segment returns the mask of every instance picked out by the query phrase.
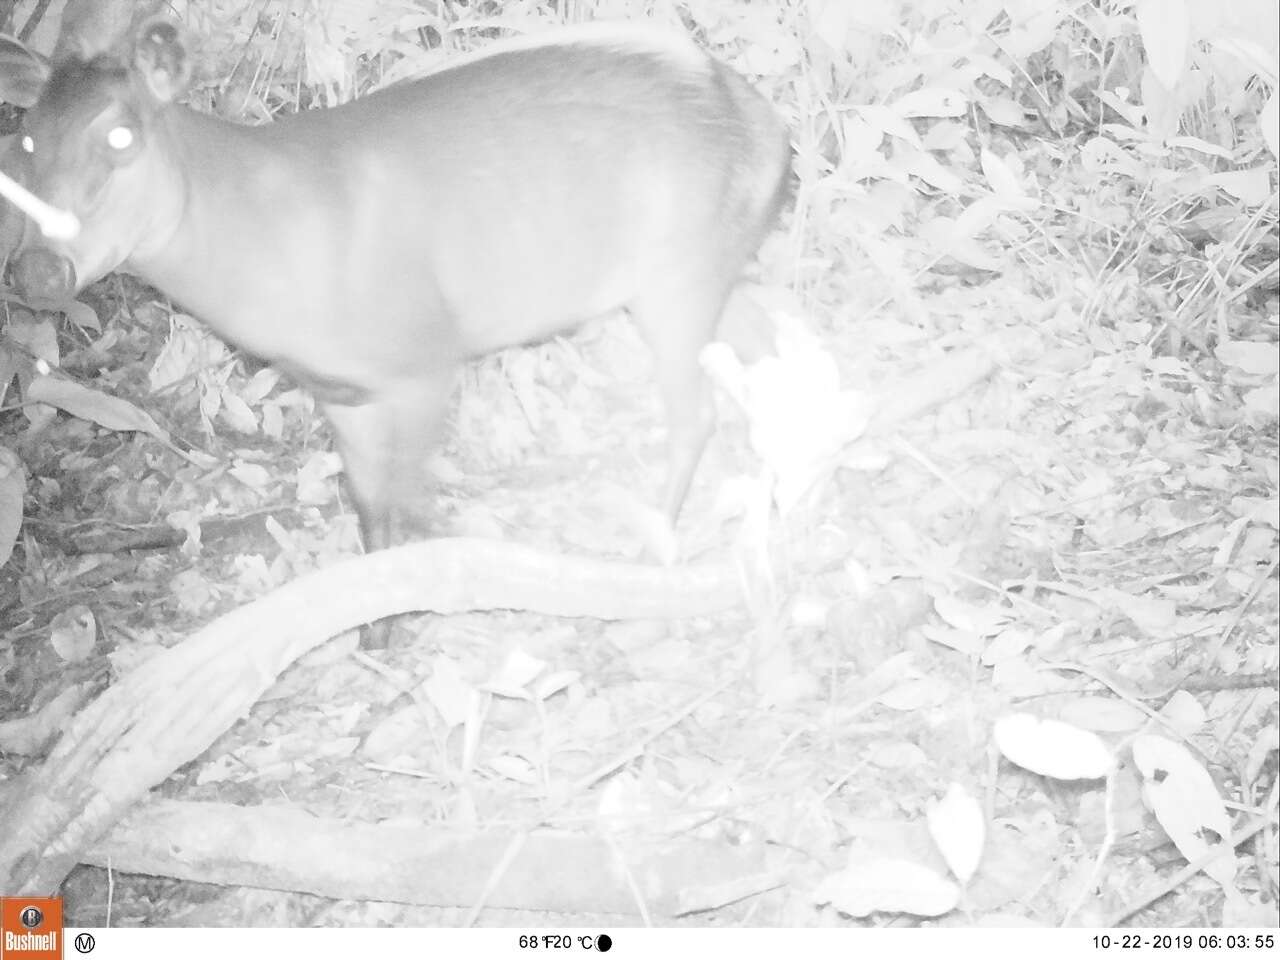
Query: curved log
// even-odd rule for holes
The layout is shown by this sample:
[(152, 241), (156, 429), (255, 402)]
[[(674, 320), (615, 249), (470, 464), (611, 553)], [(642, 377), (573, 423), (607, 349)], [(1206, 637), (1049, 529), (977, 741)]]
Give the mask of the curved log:
[(46, 761), (6, 788), (0, 811), (6, 830), (0, 838), (0, 887), (14, 895), (53, 893), (86, 849), (116, 823), (150, 788), (199, 755), (248, 711), (288, 665), (333, 635), (379, 618), (409, 611), (429, 610), (445, 614), (488, 609), (518, 609), (558, 616), (606, 619), (677, 618), (718, 613), (738, 603), (737, 579), (727, 567), (665, 568), (573, 557), (505, 542), (459, 538), (427, 541), (346, 560), (301, 578), (228, 614), (138, 667), (78, 714)]

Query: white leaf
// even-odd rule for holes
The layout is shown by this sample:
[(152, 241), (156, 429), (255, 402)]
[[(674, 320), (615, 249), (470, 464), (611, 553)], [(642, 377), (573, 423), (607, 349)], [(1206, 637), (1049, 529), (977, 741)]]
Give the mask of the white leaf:
[(0, 567), (7, 563), (21, 527), (24, 495), (26, 488), (26, 474), (22, 463), (17, 454), (5, 447), (0, 446)]
[(1134, 739), (1132, 750), (1135, 765), (1144, 777), (1144, 794), (1155, 816), (1187, 861), (1195, 861), (1219, 847), (1221, 855), (1204, 867), (1204, 871), (1229, 891), (1233, 891), (1235, 867), (1232, 848), (1224, 842), (1231, 832), (1231, 821), (1210, 775), (1189, 750), (1181, 744), (1156, 735), (1142, 735)]
[(1139, 0), (1136, 6), (1136, 15), (1145, 50), (1153, 72), (1167, 90), (1175, 90), (1186, 66), (1190, 33), (1190, 16), (1186, 0)]
[(1273, 376), (1280, 371), (1280, 354), (1273, 343), (1246, 341), (1230, 341), (1218, 344), (1214, 350), (1215, 356), (1221, 361), (1246, 373), (1264, 376)]
[(980, 805), (961, 784), (952, 783), (944, 797), (929, 807), (927, 817), (930, 833), (952, 872), (963, 884), (967, 884), (974, 874), (981, 858), (985, 841), (985, 823)]
[(997, 719), (994, 728), (994, 739), (1002, 754), (1012, 762), (1025, 769), (1061, 780), (1095, 779), (1107, 776), (1115, 764), (1113, 754), (1096, 735), (1059, 721), (1039, 718), (1029, 714), (1013, 714)]
[(125, 400), (107, 395), (69, 380), (43, 376), (34, 378), (28, 386), (27, 399), (55, 406), (77, 417), (94, 422), (110, 430), (144, 432), (167, 443), (167, 434), (143, 411)]
[(462, 725), (472, 714), (477, 691), (462, 676), (456, 664), (444, 657), (437, 657), (433, 663), (432, 675), (422, 684), (423, 691), (449, 727)]
[(506, 657), (495, 674), (483, 683), (483, 688), (495, 692), (500, 690), (519, 691), (518, 699), (528, 699), (528, 693), (524, 688), (546, 669), (546, 661), (530, 656), (520, 648), (515, 648)]
[(993, 192), (999, 196), (1020, 198), (1026, 195), (1017, 176), (1001, 158), (989, 150), (983, 149), (980, 156), (980, 163), (985, 177)]
[(577, 682), (580, 677), (579, 671), (567, 670), (552, 673), (539, 680), (534, 689), (534, 694), (537, 700), (544, 700)]
[(96, 618), (90, 609), (82, 604), (77, 604), (55, 615), (51, 623), (51, 645), (63, 662), (74, 663), (84, 661), (92, 652), (96, 642), (97, 633)]
[(840, 873), (827, 877), (814, 892), (813, 899), (818, 904), (831, 903), (838, 911), (853, 917), (864, 917), (873, 912), (907, 913), (919, 916), (939, 916), (952, 910), (958, 904), (960, 889), (955, 884), (926, 867), (902, 859), (873, 857), (853, 863)]

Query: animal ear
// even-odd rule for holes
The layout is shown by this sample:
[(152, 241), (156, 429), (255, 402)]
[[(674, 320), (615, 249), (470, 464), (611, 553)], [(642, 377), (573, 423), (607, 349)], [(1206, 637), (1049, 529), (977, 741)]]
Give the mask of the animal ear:
[(149, 91), (161, 102), (172, 102), (184, 92), (192, 76), (191, 58), (178, 25), (165, 17), (155, 17), (145, 20), (139, 27), (134, 46), (134, 65)]
[(27, 108), (35, 104), (49, 74), (48, 62), (17, 40), (6, 36), (0, 36), (0, 98), (19, 107)]

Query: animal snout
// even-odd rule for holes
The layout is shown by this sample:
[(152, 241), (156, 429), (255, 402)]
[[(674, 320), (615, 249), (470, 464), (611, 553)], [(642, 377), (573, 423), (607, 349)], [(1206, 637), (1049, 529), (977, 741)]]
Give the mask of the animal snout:
[(76, 285), (75, 267), (69, 259), (50, 250), (37, 248), (21, 252), (14, 267), (14, 278), (19, 293), (25, 298), (63, 299), (70, 297), (75, 291)]

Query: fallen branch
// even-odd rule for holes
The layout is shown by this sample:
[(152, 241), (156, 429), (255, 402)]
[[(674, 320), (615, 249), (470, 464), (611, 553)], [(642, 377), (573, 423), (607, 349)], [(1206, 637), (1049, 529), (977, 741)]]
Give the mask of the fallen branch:
[[(243, 808), (228, 804), (155, 800), (139, 807), (83, 856), (85, 862), (121, 871), (210, 883), (301, 892), (337, 899), (372, 900), (441, 907), (467, 907), (478, 901), (493, 866), (507, 851), (512, 832), (394, 824), (366, 824), (314, 816), (296, 807), (277, 804)], [(625, 843), (582, 834), (541, 831), (530, 834), (485, 900), (488, 907), (570, 914), (638, 914), (641, 910), (626, 876), (633, 878), (648, 911), (669, 917), (699, 891), (714, 890), (761, 872), (763, 859), (761, 846), (738, 846), (684, 838), (663, 844), (649, 839), (624, 853)]]
[(489, 609), (518, 609), (559, 616), (606, 619), (677, 618), (720, 612), (737, 604), (738, 592), (731, 570), (723, 567), (660, 568), (566, 556), (500, 541), (444, 538), (350, 559), (299, 579), (223, 617), (138, 667), (77, 715), (45, 763), (6, 787), (0, 813), (7, 830), (0, 837), (0, 888), (15, 894), (52, 893), (93, 842), (103, 835), (149, 790), (181, 765), (198, 756), (251, 708), (287, 666), (331, 636), (381, 617), (420, 609), (447, 614)]

